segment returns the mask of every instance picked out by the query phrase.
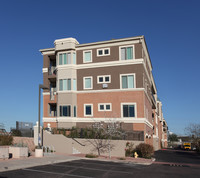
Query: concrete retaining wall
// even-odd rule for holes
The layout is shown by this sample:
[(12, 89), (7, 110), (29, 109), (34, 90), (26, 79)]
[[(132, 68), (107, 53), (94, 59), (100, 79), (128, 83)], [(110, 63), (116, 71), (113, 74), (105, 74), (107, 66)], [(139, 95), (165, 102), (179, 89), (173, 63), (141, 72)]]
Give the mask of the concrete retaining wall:
[(10, 146), (9, 149), (9, 153), (13, 154), (12, 155), (12, 159), (13, 158), (28, 157), (28, 147), (18, 147)]
[[(95, 148), (91, 143), (91, 141), (95, 142), (94, 141), (92, 138), (91, 140), (85, 139), (74, 139), (68, 138), (62, 135), (54, 135), (46, 131), (44, 131), (43, 138), (44, 142), (44, 146), (50, 146), (55, 148), (55, 151), (59, 153), (74, 154), (80, 153), (85, 154), (91, 153), (96, 154), (98, 154), (97, 150), (95, 150)], [(125, 152), (126, 144), (127, 142), (134, 143), (134, 146), (136, 146), (141, 143), (145, 143), (142, 141), (134, 141), (116, 140), (111, 140), (111, 145), (113, 145), (113, 147), (111, 151), (111, 156), (125, 157)], [(109, 152), (107, 151), (103, 153), (100, 154), (102, 155), (109, 156)]]
[(60, 134), (51, 134), (50, 132), (44, 131), (43, 134), (43, 144), (44, 146), (48, 146), (52, 147), (53, 146), (56, 152), (61, 153), (73, 154), (72, 153), (72, 139), (67, 138), (64, 136)]
[(8, 159), (9, 157), (9, 147), (7, 146), (0, 146), (0, 159)]

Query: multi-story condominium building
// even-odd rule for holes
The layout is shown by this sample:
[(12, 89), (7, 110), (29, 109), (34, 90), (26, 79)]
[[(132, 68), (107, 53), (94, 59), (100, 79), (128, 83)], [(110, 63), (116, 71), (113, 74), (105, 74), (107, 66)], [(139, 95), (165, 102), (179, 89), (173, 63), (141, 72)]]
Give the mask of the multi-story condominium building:
[(167, 124), (163, 116), (162, 108), (162, 104), (160, 100), (157, 97), (156, 100), (156, 109), (153, 109), (153, 116), (152, 114), (154, 128), (153, 131), (153, 143), (154, 147), (156, 150), (161, 148), (163, 147), (167, 147), (167, 133), (168, 129)]
[(142, 139), (147, 143), (153, 144), (153, 140), (164, 139), (162, 136), (163, 130), (160, 125), (160, 119), (164, 123), (162, 115), (162, 111), (159, 107), (159, 102), (157, 99), (157, 91), (152, 72), (152, 66), (144, 36), (138, 36), (129, 38), (117, 39), (92, 43), (80, 44), (76, 39), (72, 38), (59, 39), (54, 42), (55, 47), (40, 50), (43, 56), (43, 84), (49, 87), (49, 90), (43, 90), (43, 123), (44, 127), (68, 128), (75, 127), (83, 128), (92, 126), (96, 122), (109, 122), (110, 120), (118, 122), (123, 130), (129, 132), (140, 133), (140, 140), (142, 134)]

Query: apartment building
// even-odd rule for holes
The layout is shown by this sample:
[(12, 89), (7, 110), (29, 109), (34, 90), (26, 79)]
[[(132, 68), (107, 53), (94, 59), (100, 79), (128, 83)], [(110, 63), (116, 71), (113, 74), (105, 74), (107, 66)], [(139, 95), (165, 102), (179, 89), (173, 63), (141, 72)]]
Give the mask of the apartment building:
[[(164, 121), (157, 97), (157, 91), (152, 72), (152, 65), (144, 36), (135, 37), (81, 44), (74, 38), (68, 38), (55, 40), (54, 44), (54, 48), (40, 49), (43, 56), (43, 84), (50, 88), (43, 91), (43, 123), (44, 127), (61, 128), (66, 128), (77, 127), (81, 128), (90, 127), (96, 122), (118, 122), (122, 129), (130, 133), (139, 134), (143, 141), (150, 144), (160, 142), (165, 139), (162, 135), (163, 133), (163, 125)], [(162, 119), (162, 128), (160, 123)]]
[(157, 97), (156, 105), (156, 109), (153, 109), (153, 116), (152, 114), (153, 122), (153, 143), (155, 150), (161, 149), (162, 148), (166, 148), (168, 146), (167, 137), (168, 127), (166, 122), (163, 116), (162, 107), (162, 102)]

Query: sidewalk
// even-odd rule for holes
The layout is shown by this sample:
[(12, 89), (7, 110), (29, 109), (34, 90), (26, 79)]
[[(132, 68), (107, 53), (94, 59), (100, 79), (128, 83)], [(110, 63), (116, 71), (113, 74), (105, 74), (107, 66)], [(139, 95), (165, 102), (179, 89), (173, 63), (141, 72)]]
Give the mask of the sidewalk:
[(18, 169), (22, 169), (30, 167), (39, 166), (44, 165), (57, 163), (70, 161), (74, 160), (78, 160), (81, 158), (68, 155), (54, 154), (50, 154), (52, 155), (45, 155), (45, 156), (41, 158), (37, 158), (33, 156), (32, 156), (25, 158), (13, 159), (15, 158), (9, 159), (4, 160), (0, 159), (0, 172), (7, 171), (15, 170)]
[(137, 159), (129, 157), (126, 157), (125, 160), (120, 160), (120, 159), (116, 157), (112, 157), (111, 159), (107, 158), (109, 157), (101, 156), (97, 158), (85, 158), (85, 154), (70, 155), (64, 154), (54, 153), (56, 154), (52, 154), (46, 155), (45, 156), (41, 158), (37, 158), (33, 156), (25, 158), (13, 159), (15, 158), (3, 160), (1, 158), (0, 163), (0, 172), (9, 171), (18, 169), (22, 169), (37, 166), (39, 166), (51, 164), (65, 162), (70, 161), (83, 159), (92, 160), (107, 161), (124, 163), (135, 164), (149, 165), (153, 163), (154, 160), (150, 159), (137, 158)]

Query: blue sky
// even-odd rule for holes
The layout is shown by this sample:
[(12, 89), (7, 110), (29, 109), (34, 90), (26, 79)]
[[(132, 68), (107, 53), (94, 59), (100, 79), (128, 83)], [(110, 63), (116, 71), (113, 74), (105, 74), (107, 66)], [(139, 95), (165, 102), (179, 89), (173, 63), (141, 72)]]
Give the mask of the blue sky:
[(36, 122), (38, 117), (38, 84), (42, 82), (42, 69), (43, 59), (38, 49), (53, 47), (53, 43), (55, 39), (74, 37), (81, 43), (85, 43), (99, 41), (143, 35), (145, 36), (153, 66), (153, 73), (158, 91), (159, 98), (162, 100), (164, 116), (168, 124), (170, 130), (178, 134), (184, 134), (184, 128), (190, 123), (199, 123), (200, 119), (200, 106), (199, 102), (200, 98), (200, 55), (199, 51), (200, 29), (200, 1), (196, 0), (167, 0), (142, 0), (138, 1), (132, 0), (103, 0), (99, 1), (89, 0), (70, 1), (64, 0), (36, 0), (32, 1), (28, 0), (0, 0), (0, 50), (1, 54), (0, 59), (1, 63), (0, 108), (0, 122), (4, 123), (7, 130), (11, 127), (15, 127), (15, 121), (25, 121)]

